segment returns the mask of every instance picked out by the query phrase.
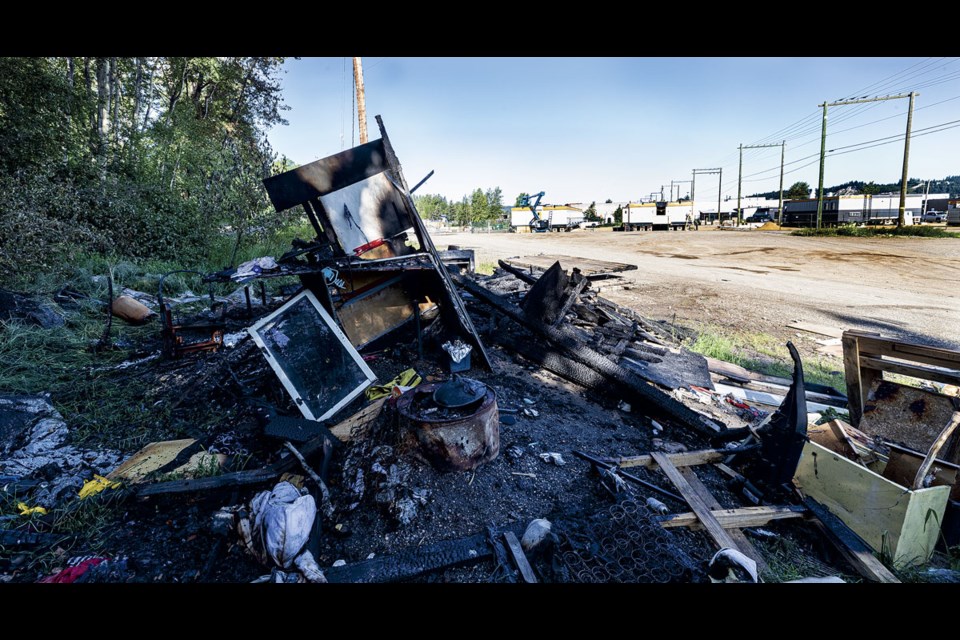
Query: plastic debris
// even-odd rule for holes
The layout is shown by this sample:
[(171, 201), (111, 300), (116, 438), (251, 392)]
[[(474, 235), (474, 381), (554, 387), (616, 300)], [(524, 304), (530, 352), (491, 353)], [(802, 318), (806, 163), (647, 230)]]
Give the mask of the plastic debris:
[(20, 515), (27, 516), (36, 514), (39, 515), (46, 515), (48, 512), (46, 508), (37, 506), (33, 507), (29, 507), (26, 503), (22, 502), (17, 502), (17, 508)]
[(546, 462), (555, 464), (559, 466), (562, 466), (566, 464), (560, 453), (553, 452), (539, 453), (539, 457)]
[(294, 566), (308, 582), (327, 582), (323, 574), (312, 555), (305, 547), (310, 535), (317, 512), (315, 500), (310, 494), (303, 493), (289, 482), (279, 482), (272, 491), (265, 491), (256, 495), (250, 503), (252, 526), (249, 519), (241, 520), (240, 527), (241, 536), (255, 554), (264, 562), (267, 557), (282, 569), (288, 570)]
[(100, 493), (107, 489), (119, 488), (122, 484), (116, 481), (110, 480), (100, 475), (95, 474), (93, 479), (86, 481), (78, 494), (80, 499), (84, 499)]
[(646, 505), (653, 511), (660, 514), (666, 514), (669, 510), (666, 504), (653, 497), (648, 497), (646, 500)]
[(539, 416), (539, 412), (535, 409), (531, 408), (524, 408), (523, 410), (523, 414), (527, 417), (531, 417), (535, 418)]
[(551, 522), (545, 519), (535, 519), (530, 522), (521, 539), (521, 545), (524, 551), (529, 551), (536, 547), (550, 534), (552, 527)]
[(269, 256), (265, 256), (242, 263), (231, 277), (235, 281), (239, 281), (253, 277), (267, 271), (272, 271), (277, 269), (278, 265), (274, 258)]
[[(368, 400), (374, 400), (392, 395), (399, 395), (404, 392), (417, 386), (422, 382), (422, 378), (413, 368), (409, 368), (401, 373), (391, 380), (381, 385), (373, 385), (367, 388), (365, 395)], [(399, 390), (399, 393), (394, 394), (395, 390)]]
[(724, 548), (717, 552), (709, 561), (708, 572), (711, 582), (717, 583), (724, 582), (759, 582), (756, 562), (739, 551), (731, 548)]
[(55, 574), (42, 579), (40, 583), (73, 583), (90, 569), (102, 563), (107, 561), (107, 558), (97, 557), (85, 557), (72, 559), (69, 564), (71, 565)]
[(464, 343), (458, 339), (452, 342), (448, 341), (442, 345), (442, 349), (448, 353), (454, 363), (460, 363), (472, 350), (472, 346)]

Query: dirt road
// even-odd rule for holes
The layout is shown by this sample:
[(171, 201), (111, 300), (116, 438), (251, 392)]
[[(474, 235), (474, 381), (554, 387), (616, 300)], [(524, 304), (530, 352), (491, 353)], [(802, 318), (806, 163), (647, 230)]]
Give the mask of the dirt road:
[(702, 322), (789, 339), (797, 332), (784, 326), (795, 319), (844, 329), (857, 328), (932, 345), (960, 348), (960, 239), (906, 238), (827, 238), (799, 237), (776, 231), (723, 231), (702, 228), (698, 231), (614, 233), (606, 230), (580, 230), (568, 233), (532, 234), (432, 234), (439, 249), (451, 244), (476, 250), (478, 265), (510, 257), (543, 253), (626, 262), (639, 267), (622, 275), (636, 285), (628, 289), (603, 295), (654, 319), (673, 319), (690, 327)]

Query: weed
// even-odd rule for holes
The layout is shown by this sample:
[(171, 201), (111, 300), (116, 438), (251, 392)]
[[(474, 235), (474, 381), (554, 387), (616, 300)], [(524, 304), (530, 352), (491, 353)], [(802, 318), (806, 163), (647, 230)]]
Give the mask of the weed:
[(483, 275), (492, 275), (498, 266), (496, 263), (490, 262), (480, 262), (475, 268), (476, 273)]
[[(699, 327), (695, 339), (685, 341), (684, 346), (696, 353), (735, 364), (756, 372), (778, 377), (791, 378), (793, 370), (793, 363), (786, 348), (775, 337), (768, 334), (734, 332), (709, 326)], [(842, 383), (842, 378), (835, 365), (827, 359), (820, 357), (806, 357), (803, 362), (804, 377), (806, 381), (832, 386)]]
[(828, 227), (819, 229), (811, 228), (805, 228), (794, 230), (791, 234), (796, 236), (861, 237), (901, 237), (908, 236), (912, 237), (955, 238), (960, 237), (957, 233), (951, 232), (941, 227), (937, 227), (914, 225), (899, 227), (863, 227), (852, 225), (842, 225), (835, 227)]

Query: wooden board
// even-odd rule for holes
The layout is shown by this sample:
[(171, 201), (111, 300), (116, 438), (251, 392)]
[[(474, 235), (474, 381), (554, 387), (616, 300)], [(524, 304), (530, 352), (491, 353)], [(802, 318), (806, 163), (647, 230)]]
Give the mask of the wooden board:
[(330, 428), (330, 432), (340, 440), (345, 442), (350, 440), (352, 431), (356, 428), (360, 428), (374, 421), (379, 415), (388, 397), (384, 397), (372, 402), (353, 415)]
[(813, 442), (806, 442), (794, 479), (804, 494), (821, 503), (877, 551), (890, 554), (895, 568), (926, 561), (934, 550), (950, 488), (941, 486), (911, 491), (858, 464), (851, 461)]
[(789, 328), (800, 330), (827, 336), (834, 338), (841, 338), (844, 330), (839, 328), (807, 322), (798, 321), (785, 325)]
[(871, 580), (882, 583), (900, 583), (899, 579), (876, 558), (867, 544), (861, 539), (835, 515), (817, 501), (807, 497), (803, 503), (818, 518), (814, 522), (821, 527), (827, 538), (856, 569), (865, 577)]
[(705, 503), (703, 498), (695, 488), (691, 486), (687, 479), (665, 454), (658, 452), (652, 452), (652, 457), (683, 496), (699, 519), (710, 536), (720, 548), (731, 547), (749, 555), (745, 550), (741, 549), (731, 536), (719, 523), (713, 515), (709, 506)]
[[(678, 470), (682, 475), (703, 500), (704, 504), (711, 509), (711, 516), (715, 510), (722, 509), (722, 505), (718, 501), (702, 482), (691, 467), (683, 467)], [(739, 528), (731, 528), (727, 532), (736, 545), (736, 548), (756, 562), (758, 573), (763, 573), (767, 570), (767, 566), (762, 556)]]
[(563, 269), (569, 271), (576, 267), (585, 276), (623, 272), (637, 269), (639, 267), (630, 264), (554, 254), (546, 255), (542, 254), (535, 256), (525, 256), (503, 260), (507, 263), (518, 268), (546, 270), (559, 260)]
[(134, 483), (142, 481), (149, 474), (160, 469), (174, 461), (180, 454), (196, 442), (194, 438), (150, 443), (138, 451), (107, 475), (108, 479)]
[[(908, 486), (913, 482), (924, 459), (924, 455), (892, 444), (887, 463), (882, 472), (883, 477), (904, 486)], [(937, 459), (933, 466), (934, 479), (931, 486), (951, 486), (950, 500), (960, 501), (960, 484), (957, 484), (958, 472), (960, 472), (960, 466)]]
[[(757, 506), (732, 509), (712, 509), (711, 512), (723, 528), (728, 529), (747, 527), (762, 526), (776, 520), (802, 518), (806, 517), (808, 512), (806, 508), (797, 506)], [(692, 512), (685, 513), (656, 516), (662, 526), (666, 528), (687, 527), (694, 529), (703, 528), (696, 514)]]
[(531, 566), (524, 553), (521, 545), (515, 533), (507, 530), (504, 534), (504, 538), (507, 544), (507, 547), (525, 583), (532, 584), (538, 582)]
[(412, 301), (399, 282), (397, 282), (378, 290), (372, 291), (352, 299), (338, 309), (338, 315), (344, 330), (352, 345), (358, 349), (409, 321), (415, 313)]

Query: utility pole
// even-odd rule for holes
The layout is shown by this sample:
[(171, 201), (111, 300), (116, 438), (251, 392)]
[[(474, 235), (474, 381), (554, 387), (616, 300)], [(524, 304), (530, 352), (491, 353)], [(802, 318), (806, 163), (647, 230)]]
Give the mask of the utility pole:
[(902, 226), (905, 221), (904, 217), (905, 206), (907, 173), (908, 169), (909, 143), (912, 121), (914, 98), (920, 94), (915, 91), (908, 94), (901, 94), (878, 97), (836, 101), (831, 103), (824, 102), (821, 106), (823, 110), (823, 117), (821, 141), (819, 186), (818, 191), (817, 222), (818, 231), (822, 226), (823, 192), (826, 132), (827, 124), (827, 108), (831, 106), (840, 106), (867, 103), (905, 98), (911, 99), (908, 113), (904, 152), (903, 175), (901, 189), (900, 210), (898, 220), (898, 226)]
[(680, 198), (679, 199), (680, 189), (680, 185), (686, 183), (692, 183), (688, 180), (671, 180), (671, 201), (673, 197), (673, 185), (676, 184), (677, 186), (677, 197), (676, 202), (679, 202)]
[(695, 179), (697, 174), (705, 175), (714, 174), (719, 174), (718, 198), (717, 217), (717, 223), (720, 224), (720, 201), (722, 189), (722, 168), (713, 168), (709, 169), (694, 169), (691, 182), (691, 218), (694, 218), (695, 198)]
[(784, 142), (776, 144), (744, 145), (740, 144), (740, 172), (738, 178), (738, 197), (737, 201), (738, 219), (738, 225), (743, 223), (741, 204), (742, 163), (742, 153), (743, 149), (760, 148), (776, 147), (780, 146), (782, 151), (781, 158), (780, 191), (780, 209), (782, 210), (783, 167), (784, 158), (783, 150)]
[(784, 170), (785, 148), (785, 140), (783, 140), (781, 144), (781, 160), (780, 183), (779, 195), (778, 214), (778, 226), (782, 228), (783, 216), (783, 182)]
[(360, 143), (365, 144), (368, 140), (365, 104), (365, 96), (361, 57), (353, 57), (353, 64), (358, 114), (358, 119)]
[(908, 169), (909, 151), (913, 112), (916, 92), (910, 92), (909, 97), (909, 104), (905, 135), (903, 167), (898, 217), (898, 227), (904, 226), (905, 222), (906, 189), (908, 177)]

